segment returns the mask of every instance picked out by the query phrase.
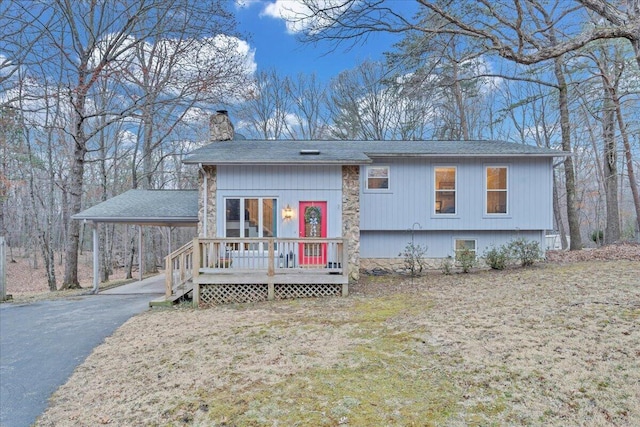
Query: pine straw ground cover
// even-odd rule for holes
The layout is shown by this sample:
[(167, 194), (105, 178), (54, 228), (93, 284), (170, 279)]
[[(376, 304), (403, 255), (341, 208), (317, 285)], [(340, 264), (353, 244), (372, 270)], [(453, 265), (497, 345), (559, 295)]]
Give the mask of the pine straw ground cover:
[(351, 297), (270, 302), (197, 310), (184, 307), (146, 312), (129, 320), (93, 352), (54, 395), (38, 426), (147, 425), (253, 426), (336, 425), (422, 425), (535, 425), (640, 426), (640, 263), (637, 259), (547, 264), (501, 272), (486, 271), (448, 276), (434, 273), (414, 280), (372, 276), (353, 289)]

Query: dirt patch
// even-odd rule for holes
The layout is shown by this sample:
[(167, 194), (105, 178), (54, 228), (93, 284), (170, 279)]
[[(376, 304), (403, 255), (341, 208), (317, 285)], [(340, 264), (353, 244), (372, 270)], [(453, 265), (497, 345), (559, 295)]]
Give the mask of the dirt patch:
[(97, 348), (54, 395), (49, 408), (37, 423), (42, 426), (109, 425), (465, 425), (640, 425), (640, 262), (628, 260), (541, 264), (532, 268), (450, 275), (432, 274), (411, 280), (399, 276), (369, 277), (353, 288), (351, 297), (271, 302), (198, 310), (182, 307), (147, 312), (132, 318)]
[[(46, 272), (41, 260), (39, 258), (37, 268), (33, 268), (33, 260), (22, 256), (14, 255), (13, 262), (7, 258), (7, 294), (12, 294), (14, 301), (25, 302), (46, 299), (66, 297), (85, 293), (92, 288), (93, 274), (92, 252), (84, 252), (78, 259), (78, 278), (82, 289), (51, 292), (48, 286)], [(102, 290), (125, 282), (125, 271), (122, 267), (114, 270), (109, 282), (100, 284)], [(64, 271), (64, 259), (60, 260), (59, 256), (56, 256), (55, 269), (58, 287), (60, 289)]]

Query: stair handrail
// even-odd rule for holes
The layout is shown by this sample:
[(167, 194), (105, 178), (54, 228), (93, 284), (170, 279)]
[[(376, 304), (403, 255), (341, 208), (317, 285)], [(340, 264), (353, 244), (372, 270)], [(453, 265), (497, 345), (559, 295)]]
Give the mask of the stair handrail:
[[(165, 258), (165, 294), (167, 298), (171, 297), (174, 288), (182, 285), (189, 281), (192, 277), (193, 271), (192, 265), (188, 265), (193, 263), (193, 239), (174, 251)], [(174, 284), (174, 269), (176, 260), (179, 260), (179, 266), (180, 276), (177, 282), (179, 282)]]

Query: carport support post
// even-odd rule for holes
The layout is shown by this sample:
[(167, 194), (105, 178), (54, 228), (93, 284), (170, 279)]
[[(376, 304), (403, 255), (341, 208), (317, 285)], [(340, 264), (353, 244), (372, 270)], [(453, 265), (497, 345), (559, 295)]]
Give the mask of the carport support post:
[(92, 293), (97, 294), (99, 290), (99, 249), (98, 224), (94, 222), (93, 227), (93, 290)]
[(7, 299), (6, 288), (6, 261), (5, 244), (5, 240), (3, 236), (0, 236), (0, 301), (4, 301)]
[(143, 279), (143, 248), (144, 250), (143, 238), (142, 225), (139, 225), (139, 249), (138, 253), (139, 271), (139, 280), (142, 281)]

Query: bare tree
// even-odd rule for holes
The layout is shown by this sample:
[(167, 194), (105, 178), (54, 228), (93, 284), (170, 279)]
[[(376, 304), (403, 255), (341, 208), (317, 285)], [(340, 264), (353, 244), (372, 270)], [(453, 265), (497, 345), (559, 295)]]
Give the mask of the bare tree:
[(384, 82), (387, 76), (385, 64), (367, 61), (350, 70), (343, 71), (331, 83), (329, 111), (331, 112), (333, 125), (332, 130), (333, 135), (339, 139), (351, 139), (374, 140), (392, 139), (397, 122), (397, 106), (396, 102), (398, 92)]
[[(172, 9), (173, 19), (157, 22), (156, 31), (162, 35), (137, 44), (132, 50), (118, 60), (117, 66), (126, 82), (126, 95), (132, 104), (138, 100), (139, 107), (130, 116), (139, 123), (136, 144), (140, 149), (135, 150), (132, 165), (133, 187), (157, 188), (158, 170), (163, 169), (166, 156), (172, 156), (173, 149), (168, 143), (190, 109), (196, 106), (222, 102), (223, 97), (233, 94), (240, 99), (247, 85), (249, 73), (248, 46), (233, 35), (234, 23), (229, 13), (217, 2), (191, 2), (182, 12)], [(145, 264), (141, 267), (145, 273), (157, 272), (157, 261), (158, 247), (151, 228), (146, 230), (145, 237)], [(138, 175), (138, 154), (142, 165), (142, 174)], [(134, 35), (145, 29), (135, 26)]]
[(596, 24), (590, 35), (588, 31), (581, 37), (587, 39), (592, 38), (586, 43), (600, 39), (619, 38), (628, 40), (632, 46), (635, 52), (636, 62), (640, 70), (640, 0), (575, 0), (598, 15), (604, 18), (608, 21), (604, 26), (601, 21)]
[(328, 119), (325, 108), (327, 101), (327, 90), (326, 86), (319, 82), (315, 73), (308, 76), (303, 74), (298, 74), (295, 79), (293, 78), (288, 79), (286, 88), (287, 94), (291, 100), (290, 107), (292, 114), (291, 123), (286, 122), (288, 133), (292, 139), (304, 139), (308, 140), (321, 139), (328, 135)]
[(259, 72), (250, 88), (248, 99), (240, 109), (239, 114), (246, 127), (251, 133), (259, 138), (270, 139), (280, 139), (287, 134), (289, 114), (291, 99), (287, 92), (287, 88), (290, 84), (288, 77), (280, 76), (274, 68), (270, 70)]
[[(628, 26), (588, 27), (578, 35), (565, 30), (577, 21), (587, 22), (587, 9), (575, 1), (556, 0), (551, 2), (532, 0), (466, 0), (454, 2), (447, 0), (417, 0), (434, 18), (426, 22), (413, 20), (394, 11), (381, 0), (360, 1), (348, 0), (328, 3), (316, 0), (305, 0), (307, 11), (299, 15), (297, 20), (306, 27), (305, 40), (309, 41), (327, 39), (339, 41), (350, 40), (378, 31), (396, 32), (419, 31), (428, 34), (455, 35), (472, 40), (488, 53), (493, 53), (513, 62), (526, 65), (551, 60), (558, 88), (561, 132), (563, 148), (566, 152), (571, 150), (571, 133), (568, 91), (564, 68), (565, 55), (578, 49), (595, 40), (624, 37), (630, 40), (638, 38), (640, 21), (634, 21)], [(565, 181), (567, 189), (567, 213), (571, 238), (571, 249), (582, 248), (579, 219), (575, 198), (575, 173), (570, 155), (565, 161)]]
[[(238, 61), (233, 62), (228, 55), (221, 55), (223, 49), (230, 51), (238, 47), (237, 39), (227, 36), (236, 26), (223, 1), (201, 2), (197, 0), (146, 0), (95, 2), (75, 2), (68, 0), (35, 3), (20, 0), (0, 3), (1, 21), (6, 30), (0, 41), (13, 56), (0, 56), (1, 75), (6, 88), (15, 83), (10, 72), (17, 66), (27, 70), (30, 79), (59, 82), (65, 90), (62, 107), (69, 115), (68, 122), (60, 126), (73, 144), (64, 176), (59, 177), (65, 209), (63, 219), (66, 225), (66, 262), (63, 286), (78, 287), (77, 269), (80, 240), (80, 223), (70, 220), (71, 216), (80, 211), (85, 190), (84, 183), (86, 166), (94, 154), (105, 155), (100, 139), (105, 137), (104, 130), (128, 117), (140, 117), (144, 172), (147, 184), (162, 156), (157, 157), (155, 150), (172, 131), (188, 109), (200, 102), (211, 102), (213, 93), (218, 97), (230, 88), (231, 76), (237, 80)], [(131, 69), (121, 66), (132, 58), (139, 58), (137, 70), (146, 70), (145, 90), (132, 93), (130, 84), (124, 78)], [(117, 94), (106, 103), (99, 102), (99, 93), (107, 91)], [(1, 101), (11, 102), (11, 93), (6, 93)], [(22, 56), (20, 48), (30, 52)], [(147, 46), (157, 49), (151, 54)], [(105, 81), (107, 87), (99, 87)]]

